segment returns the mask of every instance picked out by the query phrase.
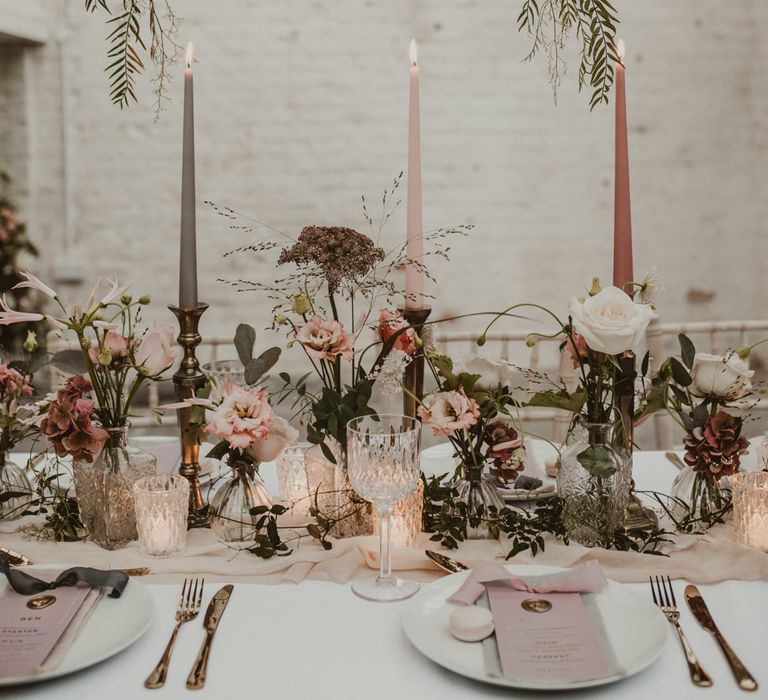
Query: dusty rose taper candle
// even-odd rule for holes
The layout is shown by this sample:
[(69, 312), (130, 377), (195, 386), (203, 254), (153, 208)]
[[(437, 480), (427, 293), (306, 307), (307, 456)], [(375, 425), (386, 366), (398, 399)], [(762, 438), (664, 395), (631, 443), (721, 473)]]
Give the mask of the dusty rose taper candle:
[(184, 78), (183, 144), (180, 241), (179, 304), (180, 308), (192, 308), (198, 306), (197, 285), (196, 227), (194, 127), (193, 84), (192, 62), (193, 58), (193, 46), (191, 42), (187, 45)]
[(623, 64), (625, 50), (623, 41), (619, 40), (616, 51), (620, 60), (615, 67), (615, 168), (613, 278), (613, 285), (623, 289), (629, 293), (633, 292), (631, 284), (634, 280), (630, 198), (630, 185), (628, 151), (626, 93), (625, 68)]
[(424, 280), (423, 251), (422, 207), (421, 159), (420, 138), (420, 73), (417, 60), (417, 45), (413, 38), (410, 44), (410, 80), (407, 188), (406, 288), (405, 303), (407, 308), (423, 308)]

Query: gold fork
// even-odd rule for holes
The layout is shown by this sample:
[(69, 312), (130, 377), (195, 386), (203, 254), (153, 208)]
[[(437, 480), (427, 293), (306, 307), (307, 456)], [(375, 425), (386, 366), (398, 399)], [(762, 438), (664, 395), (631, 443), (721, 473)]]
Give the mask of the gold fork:
[(696, 685), (702, 687), (712, 686), (712, 680), (699, 663), (679, 623), (680, 615), (670, 578), (667, 576), (665, 582), (664, 577), (655, 576), (655, 586), (653, 577), (649, 577), (654, 602), (660, 609), (670, 623), (675, 627), (685, 654), (691, 680)]
[(160, 660), (155, 668), (145, 681), (144, 686), (151, 689), (162, 687), (165, 683), (170, 659), (178, 632), (182, 624), (194, 619), (200, 611), (204, 584), (204, 579), (185, 579), (183, 585), (175, 616), (176, 623), (170, 639)]

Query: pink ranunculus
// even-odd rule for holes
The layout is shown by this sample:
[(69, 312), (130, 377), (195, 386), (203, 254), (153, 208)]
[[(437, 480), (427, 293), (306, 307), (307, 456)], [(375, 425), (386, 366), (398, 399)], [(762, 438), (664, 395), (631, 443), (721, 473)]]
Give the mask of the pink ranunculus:
[(267, 392), (228, 383), (224, 383), (219, 390), (222, 400), (213, 411), (205, 430), (226, 441), (234, 449), (245, 449), (255, 441), (268, 439), (272, 418), (272, 409), (267, 400)]
[(377, 335), (383, 343), (399, 332), (399, 334), (393, 344), (393, 348), (401, 350), (410, 356), (416, 351), (416, 340), (414, 332), (400, 312), (388, 309), (382, 309), (379, 314), (379, 322), (377, 330)]
[(173, 328), (168, 325), (155, 324), (144, 336), (135, 357), (135, 362), (139, 372), (147, 376), (156, 377), (173, 365), (175, 361), (174, 343), (175, 339)]
[(133, 340), (114, 331), (108, 331), (103, 338), (102, 349), (97, 345), (93, 345), (89, 350), (89, 357), (93, 363), (98, 363), (100, 352), (108, 352), (112, 362), (124, 359), (128, 356), (129, 350)]
[(306, 324), (297, 330), (296, 339), (311, 357), (331, 361), (337, 356), (341, 356), (348, 360), (352, 359), (354, 351), (354, 339), (344, 328), (340, 322), (328, 320), (321, 316), (315, 315)]
[(434, 392), (425, 397), (418, 411), (419, 416), (425, 424), (431, 427), (434, 435), (449, 436), (458, 430), (467, 429), (476, 423), (480, 414), (479, 406), (475, 400), (465, 395), (464, 388), (454, 391)]

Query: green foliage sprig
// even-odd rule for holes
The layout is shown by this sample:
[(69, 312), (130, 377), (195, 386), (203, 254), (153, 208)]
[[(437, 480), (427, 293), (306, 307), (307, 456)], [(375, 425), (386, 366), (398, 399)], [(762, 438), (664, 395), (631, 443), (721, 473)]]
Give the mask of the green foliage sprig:
[(615, 48), (616, 27), (619, 21), (613, 3), (608, 0), (525, 0), (517, 19), (518, 30), (527, 33), (532, 39), (532, 47), (525, 60), (531, 61), (542, 52), (547, 56), (550, 79), (556, 100), (559, 87), (567, 65), (563, 54), (569, 37), (574, 33), (581, 46), (578, 73), (578, 84), (580, 92), (585, 87), (591, 88), (590, 110), (601, 104), (607, 104), (614, 79), (614, 63), (620, 61)]
[[(106, 12), (110, 17), (107, 21), (109, 32), (106, 38), (109, 47), (107, 52), (108, 64), (104, 71), (108, 73), (111, 101), (122, 109), (129, 106), (131, 101), (137, 101), (135, 90), (135, 77), (143, 72), (145, 67), (140, 55), (148, 53), (158, 70), (155, 77), (155, 116), (157, 117), (167, 99), (167, 90), (170, 79), (169, 66), (176, 62), (179, 47), (176, 41), (178, 29), (178, 19), (169, 0), (84, 0), (85, 10), (91, 13), (98, 11)], [(143, 38), (147, 33), (150, 38), (149, 48)]]

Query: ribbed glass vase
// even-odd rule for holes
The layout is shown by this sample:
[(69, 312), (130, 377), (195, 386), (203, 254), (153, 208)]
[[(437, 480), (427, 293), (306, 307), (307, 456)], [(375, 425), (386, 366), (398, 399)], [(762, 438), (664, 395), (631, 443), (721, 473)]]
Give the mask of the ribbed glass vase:
[(482, 476), (483, 467), (475, 465), (462, 465), (463, 476), (455, 485), (458, 491), (458, 501), (465, 504), (467, 508), (467, 539), (493, 539), (488, 523), (489, 514), (500, 511), (505, 505), (496, 487)]
[(138, 538), (132, 485), (139, 479), (156, 474), (156, 456), (129, 444), (125, 427), (107, 429), (109, 437), (100, 454), (90, 463), (84, 460), (75, 460), (74, 465), (75, 490), (82, 521), (87, 530), (90, 539), (106, 549), (117, 549)]

